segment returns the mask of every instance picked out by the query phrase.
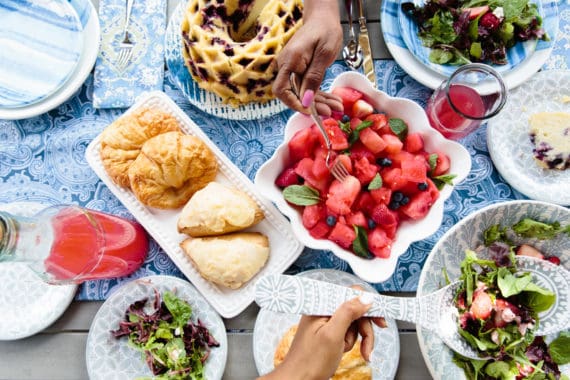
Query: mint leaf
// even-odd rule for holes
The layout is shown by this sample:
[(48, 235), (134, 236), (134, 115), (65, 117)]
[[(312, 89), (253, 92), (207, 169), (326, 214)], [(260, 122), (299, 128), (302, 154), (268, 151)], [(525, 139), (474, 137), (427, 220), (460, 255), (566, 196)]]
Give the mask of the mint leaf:
[(397, 118), (390, 118), (389, 120), (389, 124), (390, 128), (394, 134), (396, 134), (401, 141), (405, 140), (406, 137), (408, 132), (408, 127), (406, 123), (401, 119)]
[(368, 186), (368, 190), (373, 190), (381, 188), (383, 184), (382, 178), (379, 173), (377, 173), (369, 184)]
[(434, 153), (433, 153), (429, 155), (428, 159), (428, 163), (430, 167), (430, 173), (434, 171), (437, 165), (438, 154)]
[(369, 250), (368, 245), (368, 238), (366, 229), (360, 226), (354, 225), (354, 230), (356, 234), (355, 240), (353, 242), (352, 247), (354, 252), (360, 257), (367, 259), (372, 259), (373, 257)]
[(318, 191), (308, 186), (304, 185), (290, 185), (283, 190), (283, 195), (286, 200), (291, 203), (296, 205), (303, 206), (307, 206), (317, 204), (320, 202), (320, 197)]
[(350, 122), (342, 123), (344, 122), (339, 121), (339, 125), (340, 129), (348, 135), (350, 135), (352, 132), (352, 130), (350, 126)]
[(442, 190), (445, 185), (448, 185), (453, 186), (453, 179), (457, 176), (454, 174), (443, 174), (445, 175), (435, 176), (437, 177), (432, 177), (432, 180), (438, 189), (438, 190)]

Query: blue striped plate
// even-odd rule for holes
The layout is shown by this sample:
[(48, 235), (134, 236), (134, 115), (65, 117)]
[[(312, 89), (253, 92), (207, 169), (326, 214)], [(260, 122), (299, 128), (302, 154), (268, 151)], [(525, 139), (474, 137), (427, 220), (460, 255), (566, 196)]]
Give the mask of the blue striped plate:
[[(401, 36), (407, 48), (414, 56), (418, 60), (427, 67), (436, 72), (446, 76), (450, 75), (457, 69), (458, 65), (440, 64), (434, 63), (429, 60), (431, 49), (422, 45), (422, 41), (418, 36), (418, 26), (413, 20), (402, 11), (401, 3), (410, 1), (408, 0), (402, 0), (398, 6), (398, 20)], [(552, 46), (556, 36), (550, 36), (551, 41), (543, 41), (531, 40), (517, 44), (507, 50), (507, 63), (503, 65), (492, 65), (497, 71), (503, 74), (512, 70), (535, 52), (536, 48), (544, 49)], [(545, 7), (542, 2), (538, 0), (536, 2), (539, 14), (543, 17), (543, 23), (547, 22), (552, 16), (552, 11), (557, 17), (557, 9), (549, 6), (550, 1), (547, 1)], [(427, 2), (424, 0), (413, 0), (414, 5), (418, 6), (422, 6)]]
[(82, 33), (83, 27), (75, 10), (67, 0), (3, 0), (0, 4), (0, 19), (3, 23), (0, 32), (0, 108), (14, 108), (23, 107), (39, 102), (62, 87), (74, 71), (80, 59), (83, 45)]

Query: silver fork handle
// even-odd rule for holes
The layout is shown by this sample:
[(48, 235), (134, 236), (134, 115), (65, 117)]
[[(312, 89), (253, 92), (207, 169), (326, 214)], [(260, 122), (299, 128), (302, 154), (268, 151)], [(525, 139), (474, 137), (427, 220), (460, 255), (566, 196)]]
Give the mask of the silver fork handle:
[(126, 15), (123, 33), (124, 34), (126, 35), (127, 33), (128, 28), (130, 20), (131, 13), (134, 1), (135, 0), (127, 0), (126, 11)]
[[(310, 112), (313, 120), (320, 130), (322, 134), (325, 141), (326, 147), (329, 153), (332, 149), (332, 145), (329, 138), (327, 133), (323, 125), (320, 117), (317, 112), (314, 100), (313, 100), (309, 107)], [(298, 80), (298, 76), (293, 72), (291, 72), (289, 80), (290, 80), (290, 84), (293, 91), (300, 101), (301, 97)], [(327, 154), (327, 165), (329, 160), (328, 161), (329, 156)]]

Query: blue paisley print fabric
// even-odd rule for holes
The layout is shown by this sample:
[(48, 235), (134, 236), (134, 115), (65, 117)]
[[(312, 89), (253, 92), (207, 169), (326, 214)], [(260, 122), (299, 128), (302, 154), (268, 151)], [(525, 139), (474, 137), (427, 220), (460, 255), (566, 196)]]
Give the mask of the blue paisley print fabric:
[[(93, 95), (93, 77), (89, 77), (79, 92), (58, 108), (37, 117), (16, 121), (0, 120), (0, 203), (31, 201), (48, 205), (62, 203), (75, 204), (132, 219), (132, 216), (89, 167), (84, 156), (86, 147), (103, 129), (124, 112), (124, 109), (95, 109)], [(497, 172), (490, 158), (486, 141), (486, 126), (461, 141), (471, 154), (472, 168), (469, 177), (458, 186), (446, 203), (443, 222), (438, 231), (429, 238), (413, 244), (400, 258), (394, 275), (387, 281), (372, 285), (379, 291), (416, 291), (422, 266), (435, 243), (450, 227), (469, 214), (487, 205), (501, 201), (527, 198), (508, 185)], [(282, 140), (284, 127), (292, 112), (287, 110), (273, 116), (254, 120), (227, 120), (214, 117), (191, 105), (166, 72), (164, 79), (164, 90), (238, 167), (252, 180), (257, 170), (273, 153)], [(94, 281), (83, 283), (76, 297), (80, 300), (104, 300), (116, 287), (135, 278), (159, 274), (185, 277), (156, 242), (151, 241), (148, 257), (142, 267), (128, 278)], [(379, 88), (393, 96), (409, 98), (424, 106), (431, 91), (411, 78), (392, 60), (377, 60), (375, 66)], [(554, 50), (544, 69), (568, 69), (570, 62), (570, 5), (565, 1), (559, 3), (560, 26)], [(306, 249), (286, 273), (292, 274), (318, 268), (331, 268), (351, 272), (347, 264), (329, 252)], [(335, 63), (329, 68), (322, 89), (327, 89), (337, 75), (349, 69), (343, 63)]]

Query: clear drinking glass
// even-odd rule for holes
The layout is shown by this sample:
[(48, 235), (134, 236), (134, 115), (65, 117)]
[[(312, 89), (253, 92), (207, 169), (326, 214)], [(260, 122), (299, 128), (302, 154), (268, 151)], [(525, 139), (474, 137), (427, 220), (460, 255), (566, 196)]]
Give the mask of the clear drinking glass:
[(0, 266), (2, 261), (13, 261), (24, 262), (46, 282), (54, 284), (79, 283), (88, 280), (121, 277), (130, 274), (142, 265), (148, 250), (148, 238), (143, 228), (137, 223), (112, 215), (71, 205), (56, 205), (44, 209), (33, 216), (27, 217), (0, 212)]
[(498, 114), (506, 102), (507, 96), (507, 89), (500, 74), (489, 65), (474, 63), (461, 66), (446, 80), (436, 89), (428, 101), (426, 112), (431, 126), (440, 132), (447, 138), (455, 140), (462, 138), (476, 130), (482, 122)]

